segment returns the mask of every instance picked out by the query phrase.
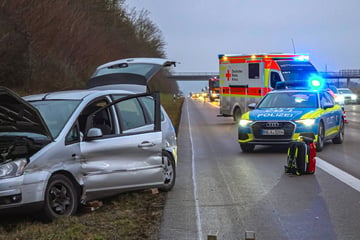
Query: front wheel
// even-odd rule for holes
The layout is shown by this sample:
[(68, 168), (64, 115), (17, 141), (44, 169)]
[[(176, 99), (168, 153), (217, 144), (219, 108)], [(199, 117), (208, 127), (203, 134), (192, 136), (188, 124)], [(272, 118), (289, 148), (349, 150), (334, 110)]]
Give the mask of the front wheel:
[(238, 123), (240, 121), (241, 115), (241, 109), (238, 107), (236, 107), (233, 114), (233, 118), (236, 123)]
[(45, 194), (44, 213), (46, 220), (50, 220), (75, 214), (77, 210), (79, 198), (75, 187), (71, 180), (65, 176), (60, 174), (58, 174), (51, 177), (46, 188)]
[(176, 169), (175, 162), (173, 158), (170, 153), (169, 153), (165, 151), (163, 152), (164, 170), (164, 185), (158, 189), (161, 191), (167, 192), (170, 191), (173, 187), (175, 183), (176, 175)]
[(317, 152), (321, 152), (322, 151), (324, 146), (325, 132), (324, 126), (322, 122), (319, 123), (318, 133), (318, 137), (316, 145), (316, 150)]
[(344, 122), (345, 121), (341, 120), (338, 134), (332, 141), (334, 144), (342, 144), (344, 139)]

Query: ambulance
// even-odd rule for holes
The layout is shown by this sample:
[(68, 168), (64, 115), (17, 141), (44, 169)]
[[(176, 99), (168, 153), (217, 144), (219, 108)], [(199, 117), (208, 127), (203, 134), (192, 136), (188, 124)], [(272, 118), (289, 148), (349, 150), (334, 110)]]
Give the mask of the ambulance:
[(217, 116), (233, 117), (234, 121), (238, 122), (242, 114), (248, 111), (248, 104), (257, 102), (270, 91), (275, 88), (277, 82), (284, 81), (294, 81), (299, 80), (303, 81), (309, 79), (313, 75), (319, 74), (316, 69), (310, 61), (308, 55), (302, 54), (273, 53), (271, 54), (222, 54), (218, 55), (219, 61), (220, 97), (220, 114)]

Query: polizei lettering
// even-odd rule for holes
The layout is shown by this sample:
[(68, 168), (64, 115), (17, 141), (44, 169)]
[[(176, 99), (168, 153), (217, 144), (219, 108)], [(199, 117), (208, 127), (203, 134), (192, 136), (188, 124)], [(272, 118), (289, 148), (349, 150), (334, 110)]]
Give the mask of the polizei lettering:
[(257, 114), (257, 117), (277, 117), (282, 118), (280, 117), (290, 118), (294, 116), (292, 108), (291, 108), (284, 109), (275, 109), (267, 110), (263, 112)]
[(256, 116), (259, 117), (284, 117), (289, 118), (293, 117), (293, 113), (277, 112), (271, 112), (273, 113), (267, 112), (263, 112), (265, 113), (260, 113)]

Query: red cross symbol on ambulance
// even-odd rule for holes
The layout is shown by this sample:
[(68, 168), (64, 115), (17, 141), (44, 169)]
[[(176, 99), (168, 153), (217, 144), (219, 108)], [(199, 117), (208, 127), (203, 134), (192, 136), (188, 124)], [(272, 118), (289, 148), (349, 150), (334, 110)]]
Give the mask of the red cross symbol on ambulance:
[(227, 79), (227, 81), (230, 81), (230, 79), (232, 75), (229, 69), (227, 69), (227, 71), (225, 75)]

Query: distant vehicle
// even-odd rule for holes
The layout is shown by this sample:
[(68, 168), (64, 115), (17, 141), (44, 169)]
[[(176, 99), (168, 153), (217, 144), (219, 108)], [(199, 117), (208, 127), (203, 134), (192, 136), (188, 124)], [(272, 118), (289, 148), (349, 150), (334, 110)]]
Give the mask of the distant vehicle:
[(163, 67), (170, 65), (171, 61), (163, 59), (123, 59), (99, 67), (89, 82), (94, 88), (88, 89), (46, 93), (28, 96), (22, 98), (7, 88), (0, 87), (0, 203), (0, 212), (12, 210), (16, 208), (41, 209), (41, 213), (48, 219), (52, 219), (72, 215), (77, 211), (79, 204), (117, 194), (125, 191), (155, 187), (165, 191), (171, 190), (175, 183), (177, 155), (177, 147), (175, 131), (170, 119), (160, 104), (160, 97), (158, 93), (146, 93), (147, 84), (153, 74)]
[(316, 148), (319, 152), (323, 150), (325, 140), (331, 140), (336, 144), (341, 144), (344, 139), (344, 116), (341, 106), (335, 103), (334, 99), (326, 89), (312, 90), (314, 89), (283, 89), (281, 90), (274, 90), (268, 93), (257, 105), (255, 103), (248, 105), (252, 110), (242, 115), (239, 125), (238, 132), (238, 141), (243, 152), (249, 152), (253, 151), (256, 145), (271, 145), (288, 144), (292, 141), (298, 139), (299, 136), (307, 136), (315, 134)]
[(214, 101), (218, 99), (219, 99), (220, 91), (220, 85), (219, 78), (210, 78), (208, 81), (209, 101)]
[(280, 54), (249, 54), (245, 55), (231, 54), (219, 54), (220, 92), (220, 116), (233, 117), (236, 122), (238, 122), (242, 114), (249, 110), (247, 105), (252, 102), (257, 102), (270, 91), (275, 88), (277, 82), (299, 80), (306, 80), (318, 73), (310, 61), (308, 55), (279, 53)]
[(353, 104), (357, 103), (357, 100), (358, 96), (352, 92), (349, 88), (338, 88), (339, 94), (339, 96), (341, 96), (345, 103), (346, 104)]

